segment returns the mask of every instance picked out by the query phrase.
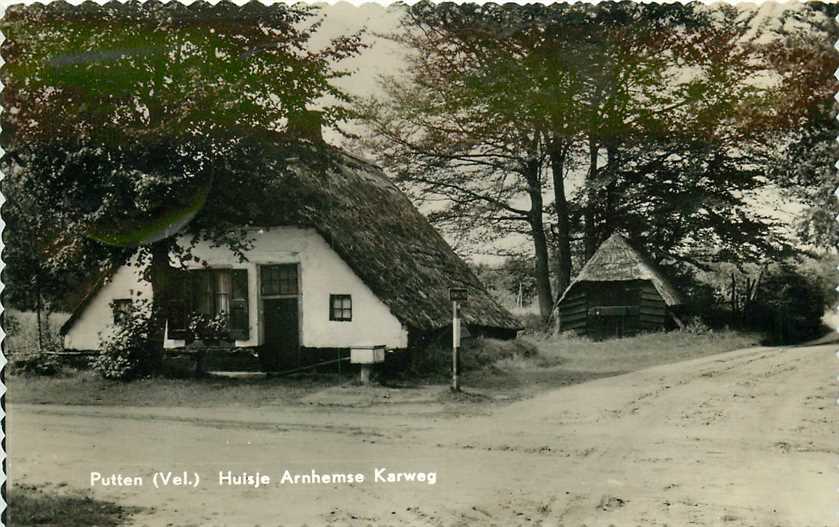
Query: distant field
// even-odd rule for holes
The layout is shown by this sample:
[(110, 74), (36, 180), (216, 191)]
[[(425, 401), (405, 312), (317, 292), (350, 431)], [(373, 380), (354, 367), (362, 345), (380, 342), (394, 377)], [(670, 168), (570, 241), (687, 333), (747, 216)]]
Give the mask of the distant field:
[[(5, 309), (4, 314), (4, 330), (7, 334), (5, 338), (5, 352), (10, 355), (17, 354), (34, 353), (38, 352), (37, 321), (36, 313), (29, 311), (20, 311), (13, 309)], [(42, 322), (44, 331), (42, 343), (46, 349), (60, 349), (61, 341), (59, 330), (62, 324), (70, 317), (70, 313), (56, 312), (44, 317)]]

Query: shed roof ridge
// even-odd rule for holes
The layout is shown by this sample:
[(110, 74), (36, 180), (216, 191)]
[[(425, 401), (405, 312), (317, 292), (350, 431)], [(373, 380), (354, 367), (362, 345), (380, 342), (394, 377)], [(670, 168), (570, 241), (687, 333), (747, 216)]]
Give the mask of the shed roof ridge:
[[(557, 305), (565, 299), (573, 287), (579, 283), (587, 282), (624, 281), (633, 279), (650, 281), (668, 305), (677, 305), (683, 303), (681, 297), (654, 263), (635, 247), (620, 233), (614, 233), (600, 245), (594, 255), (589, 259), (575, 278), (557, 301)], [(619, 265), (619, 270), (606, 268), (610, 263)], [(631, 262), (619, 260), (625, 260), (628, 255)], [(616, 256), (613, 260), (609, 260), (609, 256)], [(597, 275), (598, 270), (603, 274)]]

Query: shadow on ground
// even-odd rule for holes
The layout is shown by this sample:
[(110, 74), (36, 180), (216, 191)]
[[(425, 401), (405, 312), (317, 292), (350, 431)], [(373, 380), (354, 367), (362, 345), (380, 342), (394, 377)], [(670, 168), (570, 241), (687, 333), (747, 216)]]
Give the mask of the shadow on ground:
[(68, 492), (61, 488), (55, 489), (30, 485), (15, 485), (9, 489), (7, 497), (8, 506), (6, 520), (6, 524), (12, 527), (34, 526), (61, 527), (72, 525), (85, 525), (101, 527), (116, 527), (125, 525), (130, 516), (140, 511), (139, 507), (124, 507), (111, 502), (95, 499), (88, 495)]

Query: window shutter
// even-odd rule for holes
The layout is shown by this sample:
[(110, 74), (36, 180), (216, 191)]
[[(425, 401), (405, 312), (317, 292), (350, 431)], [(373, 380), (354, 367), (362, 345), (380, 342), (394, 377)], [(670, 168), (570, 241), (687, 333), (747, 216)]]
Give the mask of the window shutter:
[(232, 289), (231, 287), (230, 309), (230, 333), (235, 339), (242, 340), (247, 340), (249, 337), (249, 307), (248, 284), (248, 274), (246, 269), (236, 269), (231, 271)]
[(202, 269), (190, 271), (191, 281), (190, 285), (192, 301), (191, 309), (195, 312), (211, 316), (215, 315), (215, 308), (214, 304), (215, 298), (215, 288), (211, 270)]
[(168, 336), (171, 339), (186, 339), (187, 324), (191, 298), (189, 274), (185, 271), (177, 270), (173, 270), (169, 278), (170, 282), (170, 295), (167, 308)]

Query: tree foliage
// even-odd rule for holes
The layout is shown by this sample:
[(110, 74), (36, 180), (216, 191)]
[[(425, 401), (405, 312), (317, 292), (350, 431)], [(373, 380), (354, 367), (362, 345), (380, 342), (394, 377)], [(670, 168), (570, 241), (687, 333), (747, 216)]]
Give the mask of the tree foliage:
[(836, 219), (839, 214), (839, 204), (834, 193), (839, 185), (839, 177), (835, 165), (839, 155), (836, 139), (839, 134), (836, 103), (833, 97), (839, 87), (833, 75), (836, 65), (836, 52), (832, 45), (839, 39), (839, 28), (836, 23), (839, 7), (835, 4), (812, 3), (804, 13), (790, 11), (785, 18), (791, 28), (783, 31), (784, 38), (773, 43), (769, 57), (783, 80), (783, 95), (789, 105), (805, 110), (777, 116), (787, 121), (783, 131), (774, 137), (774, 154), (770, 160), (772, 181), (778, 186), (780, 192), (791, 195), (802, 207), (796, 227), (799, 239), (813, 248), (823, 250), (839, 247), (839, 230)]
[(332, 65), (358, 52), (361, 46), (359, 34), (336, 38), (322, 50), (312, 51), (307, 44), (320, 22), (310, 22), (315, 9), (306, 7), (218, 4), (139, 3), (71, 6), (60, 2), (10, 9), (4, 21), (4, 59), (5, 144), (14, 161), (26, 167), (45, 201), (57, 200), (68, 223), (90, 231), (92, 226), (104, 221), (105, 230), (122, 217), (131, 230), (130, 216), (145, 224), (174, 210), (192, 207), (196, 194), (211, 183), (214, 166), (223, 160), (242, 133), (254, 129), (284, 129), (289, 118), (323, 97), (335, 102), (322, 107), (326, 124), (345, 118), (347, 96), (332, 85), (334, 80), (350, 73)]
[[(164, 301), (169, 254), (176, 250), (170, 235), (189, 224), (182, 232), (240, 249), (247, 241), (229, 231), (234, 226), (227, 221), (242, 207), (243, 196), (261, 186), (257, 173), (247, 182), (229, 169), (243, 156), (242, 137), (271, 131), (287, 131), (292, 123), (306, 117), (308, 108), (317, 103), (326, 126), (347, 118), (349, 97), (335, 86), (335, 80), (352, 73), (337, 64), (364, 48), (360, 33), (339, 36), (317, 50), (309, 42), (320, 26), (315, 7), (251, 4), (240, 7), (230, 4), (134, 2), (72, 6), (62, 2), (11, 7), (1, 25), (6, 38), (2, 46), (4, 91), (3, 144), (6, 150), (4, 191), (10, 200), (28, 200), (32, 207), (12, 209), (10, 220), (19, 226), (38, 218), (46, 262), (55, 270), (82, 259), (93, 238), (106, 253), (119, 253), (122, 260), (135, 253), (139, 263), (151, 263), (149, 274), (156, 304)], [(23, 274), (31, 265), (20, 250), (7, 263)], [(154, 332), (162, 333), (162, 321), (157, 319)]]
[[(778, 140), (786, 141), (818, 113), (819, 98), (830, 84), (821, 47), (761, 22), (758, 12), (729, 6), (630, 3), (531, 5), (461, 5), (421, 2), (408, 8), (401, 31), (392, 37), (413, 51), (405, 74), (384, 79), (385, 99), (368, 101), (364, 109), (375, 137), (367, 145), (415, 198), (432, 203), (432, 219), (444, 228), (470, 231), (482, 244), (487, 237), (522, 233), (534, 240), (535, 273), (543, 299), (551, 294), (543, 237), (552, 241), (559, 295), (568, 281), (575, 246), (587, 257), (612, 233), (619, 230), (644, 246), (659, 264), (700, 266), (709, 261), (750, 261), (792, 253), (794, 241), (779, 219), (755, 206), (754, 198), (769, 187)], [(806, 6), (799, 20), (805, 29), (828, 19)]]

